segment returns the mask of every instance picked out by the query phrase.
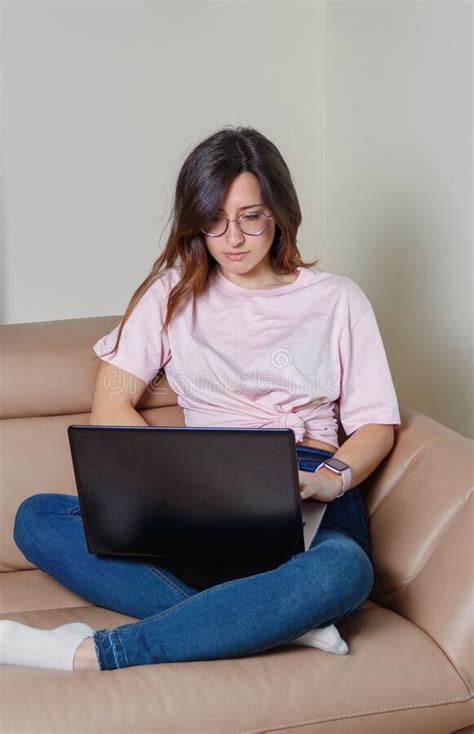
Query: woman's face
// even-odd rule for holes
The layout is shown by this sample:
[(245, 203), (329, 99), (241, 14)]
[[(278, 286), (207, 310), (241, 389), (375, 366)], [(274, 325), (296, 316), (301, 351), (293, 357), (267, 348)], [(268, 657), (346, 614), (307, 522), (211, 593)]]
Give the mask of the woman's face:
[[(240, 231), (236, 222), (229, 222), (226, 233), (215, 237), (204, 235), (208, 250), (217, 262), (222, 272), (228, 279), (237, 282), (250, 277), (261, 276), (271, 270), (269, 263), (269, 253), (275, 232), (275, 223), (273, 218), (268, 220), (268, 226), (261, 235), (247, 235)], [(235, 220), (242, 214), (253, 215), (260, 211), (269, 214), (273, 213), (262, 202), (259, 183), (255, 175), (249, 172), (245, 172), (238, 175), (233, 181), (225, 198), (221, 203), (219, 212), (229, 219)], [(227, 257), (226, 253), (241, 253), (247, 253), (241, 259), (233, 260)]]

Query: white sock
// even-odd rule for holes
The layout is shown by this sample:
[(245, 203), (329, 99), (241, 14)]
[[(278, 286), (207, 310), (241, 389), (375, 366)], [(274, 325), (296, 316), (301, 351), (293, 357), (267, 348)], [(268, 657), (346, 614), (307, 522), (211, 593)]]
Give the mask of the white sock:
[(40, 629), (28, 626), (12, 620), (0, 620), (0, 664), (21, 665), (25, 666), (73, 670), (74, 655), (77, 647), (84, 639), (93, 635), (94, 629), (83, 623), (69, 623), (53, 629)]
[(338, 654), (347, 654), (349, 650), (347, 643), (341, 637), (336, 627), (332, 624), (322, 628), (315, 628), (287, 643), (288, 644), (297, 644), (319, 648), (327, 652)]

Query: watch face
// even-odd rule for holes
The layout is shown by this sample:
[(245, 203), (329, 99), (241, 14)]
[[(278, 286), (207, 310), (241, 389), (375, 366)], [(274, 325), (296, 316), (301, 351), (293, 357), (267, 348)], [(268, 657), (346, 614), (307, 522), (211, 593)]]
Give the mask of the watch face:
[(340, 460), (333, 457), (332, 457), (328, 459), (323, 463), (332, 467), (338, 471), (342, 471), (348, 468), (350, 468), (348, 464)]

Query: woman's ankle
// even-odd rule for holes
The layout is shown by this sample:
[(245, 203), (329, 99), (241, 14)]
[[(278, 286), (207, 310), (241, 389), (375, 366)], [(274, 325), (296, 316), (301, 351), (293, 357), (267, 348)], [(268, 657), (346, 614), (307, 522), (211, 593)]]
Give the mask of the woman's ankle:
[(82, 641), (76, 649), (73, 664), (74, 670), (87, 669), (93, 669), (100, 670), (99, 664), (95, 650), (94, 642), (92, 637), (88, 637)]

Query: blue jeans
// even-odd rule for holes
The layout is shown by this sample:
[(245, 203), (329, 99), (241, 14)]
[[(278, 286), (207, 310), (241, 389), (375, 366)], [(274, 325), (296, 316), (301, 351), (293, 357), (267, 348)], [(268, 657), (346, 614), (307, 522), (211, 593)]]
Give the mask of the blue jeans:
[[(105, 670), (155, 663), (206, 660), (246, 656), (284, 644), (312, 629), (336, 623), (361, 605), (371, 592), (374, 580), (367, 515), (360, 488), (353, 488), (328, 504), (320, 527), (308, 551), (298, 553), (272, 570), (226, 581), (201, 590), (192, 587), (164, 566), (138, 559), (100, 556), (88, 552), (77, 496), (55, 493), (41, 493), (29, 497), (22, 502), (16, 513), (13, 536), (16, 544), (28, 560), (66, 587), (94, 604), (134, 617), (140, 620), (109, 629), (95, 630), (93, 638), (100, 669)], [(299, 469), (311, 472), (333, 453), (297, 444)]]

